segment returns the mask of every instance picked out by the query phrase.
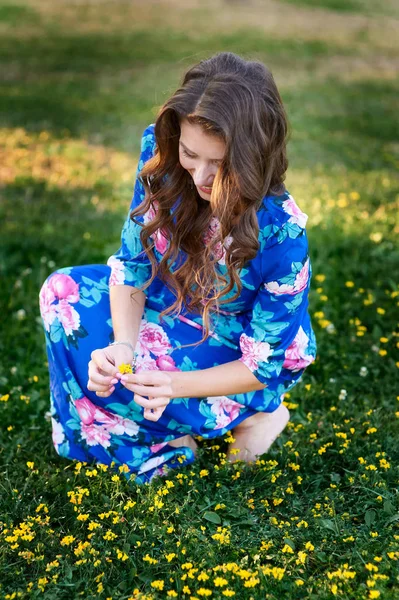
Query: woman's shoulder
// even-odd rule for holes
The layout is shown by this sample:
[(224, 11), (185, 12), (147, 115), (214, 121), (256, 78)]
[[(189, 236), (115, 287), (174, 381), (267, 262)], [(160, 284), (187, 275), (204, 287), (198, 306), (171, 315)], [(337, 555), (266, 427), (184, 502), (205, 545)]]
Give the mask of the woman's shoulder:
[(287, 189), (280, 195), (266, 195), (263, 199), (262, 203), (257, 212), (260, 234), (263, 244), (275, 243), (281, 235), (281, 231), (287, 232), (292, 239), (302, 235), (306, 227), (308, 215), (302, 211), (293, 197)]

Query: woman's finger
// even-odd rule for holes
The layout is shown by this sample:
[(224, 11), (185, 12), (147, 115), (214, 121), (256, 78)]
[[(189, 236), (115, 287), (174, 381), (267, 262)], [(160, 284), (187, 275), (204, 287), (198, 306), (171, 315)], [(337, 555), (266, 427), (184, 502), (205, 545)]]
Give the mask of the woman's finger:
[(121, 376), (122, 383), (126, 382), (130, 384), (131, 383), (142, 385), (154, 386), (169, 385), (172, 383), (172, 378), (166, 372), (158, 371), (143, 371), (143, 372), (132, 374), (125, 374)]
[(157, 397), (167, 397), (171, 398), (172, 392), (171, 388), (168, 386), (146, 386), (134, 384), (123, 384), (127, 389), (142, 396)]
[(100, 397), (106, 398), (110, 396), (113, 392), (115, 389), (115, 387), (111, 387), (113, 388), (108, 389), (108, 391), (102, 392), (96, 392), (96, 395)]
[(145, 408), (151, 409), (155, 409), (159, 407), (165, 407), (170, 403), (170, 398), (164, 397), (159, 397), (148, 399), (138, 394), (134, 394), (134, 401), (141, 406)]
[(112, 376), (108, 375), (103, 375), (102, 372), (94, 362), (95, 361), (90, 361), (88, 367), (89, 380), (97, 384), (105, 386), (110, 387), (110, 385), (118, 383), (118, 379)]
[(118, 368), (108, 360), (104, 351), (100, 349), (96, 349), (91, 354), (91, 358), (97, 366), (105, 374), (114, 376), (118, 372)]
[(112, 386), (110, 385), (104, 385), (98, 384), (89, 379), (87, 383), (87, 388), (89, 391), (100, 392), (104, 392), (109, 391)]
[(147, 407), (144, 411), (143, 415), (147, 420), (154, 421), (158, 421), (159, 419), (162, 415), (166, 407), (161, 407), (154, 409), (149, 409)]

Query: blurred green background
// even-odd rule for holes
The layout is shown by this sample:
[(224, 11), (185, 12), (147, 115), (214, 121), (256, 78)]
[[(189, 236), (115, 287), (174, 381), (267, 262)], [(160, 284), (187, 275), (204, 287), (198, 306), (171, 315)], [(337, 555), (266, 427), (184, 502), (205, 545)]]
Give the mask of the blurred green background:
[[(285, 104), (291, 128), (286, 186), (309, 219), (307, 226), (313, 271), (310, 310), (318, 342), (318, 358), (291, 395), (292, 422), (273, 452), (285, 474), (288, 469), (283, 449), (287, 436), (300, 451), (305, 484), (297, 496), (284, 499), (284, 516), (300, 514), (313, 523), (312, 538), (321, 555), (302, 576), (310, 599), (336, 597), (325, 575), (326, 569), (349, 560), (363, 572), (361, 583), (348, 590), (339, 579), (340, 598), (371, 598), (364, 566), (375, 552), (393, 551), (399, 503), (394, 491), (397, 474), (399, 331), (398, 164), (399, 160), (398, 89), (399, 4), (392, 0), (292, 0), (80, 1), (21, 0), (0, 2), (0, 289), (0, 416), (1, 513), (8, 527), (35, 510), (41, 497), (53, 508), (56, 521), (64, 509), (69, 464), (55, 455), (45, 414), (49, 407), (47, 364), (38, 304), (39, 288), (48, 274), (59, 267), (105, 261), (118, 246), (121, 226), (131, 199), (142, 131), (153, 121), (160, 106), (180, 84), (184, 72), (200, 60), (222, 50), (233, 51), (248, 59), (260, 59), (271, 69)], [(333, 493), (341, 514), (356, 515), (346, 533), (355, 538), (356, 549), (349, 553), (332, 526), (316, 524), (311, 507), (316, 497)], [(12, 559), (9, 548), (1, 554), (8, 590), (20, 590), (14, 573), (39, 576), (44, 567), (26, 565), (26, 557)], [(251, 561), (260, 548), (251, 550), (248, 524), (237, 528), (236, 550), (243, 546)], [(305, 587), (274, 581), (276, 597), (285, 593), (303, 599)], [(357, 457), (376, 462), (376, 452), (390, 460), (392, 467), (364, 470)], [(396, 577), (387, 566), (388, 581), (378, 583), (386, 598), (395, 598)], [(243, 479), (225, 486), (226, 499), (233, 488), (244, 496), (252, 481)], [(204, 539), (193, 551), (213, 565), (211, 548)], [(215, 455), (204, 445), (199, 456), (199, 468), (211, 465)], [(163, 548), (156, 513), (152, 513), (153, 542)], [(114, 576), (116, 598), (125, 598), (122, 575)], [(253, 590), (237, 588), (237, 598), (265, 598)], [(194, 483), (203, 495), (214, 485), (202, 476)], [(255, 499), (256, 506), (266, 487), (259, 471)], [(339, 426), (353, 436), (351, 445), (334, 434)], [(271, 536), (268, 523), (259, 517), (256, 530)], [(190, 505), (177, 520), (194, 519), (195, 507)], [(35, 460), (40, 473), (35, 480), (25, 462)], [(47, 597), (67, 597), (56, 582)], [(147, 577), (138, 587), (156, 594)], [(379, 534), (369, 547), (369, 530), (372, 524)], [(46, 561), (57, 551), (44, 541)], [(384, 505), (378, 505), (376, 488), (384, 495)], [(319, 446), (308, 443), (316, 429)], [(169, 562), (151, 576), (159, 578)], [(116, 500), (110, 492), (103, 503)], [(59, 581), (70, 581), (65, 570)], [(60, 520), (57, 535), (65, 533)], [(374, 425), (378, 435), (366, 433)], [(271, 494), (284, 495), (284, 491), (269, 490)]]

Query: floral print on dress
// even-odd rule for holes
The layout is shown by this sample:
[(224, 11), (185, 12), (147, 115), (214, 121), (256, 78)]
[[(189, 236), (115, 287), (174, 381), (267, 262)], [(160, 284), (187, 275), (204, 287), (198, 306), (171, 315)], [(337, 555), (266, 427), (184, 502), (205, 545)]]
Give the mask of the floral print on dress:
[[(140, 240), (141, 227), (155, 217), (156, 205), (134, 224), (129, 215), (144, 199), (144, 188), (137, 176), (132, 201), (122, 230), (120, 248), (108, 259), (107, 264), (75, 266), (58, 270), (45, 281), (40, 292), (40, 305), (49, 364), (52, 438), (55, 449), (61, 457), (116, 466), (126, 464), (129, 469), (126, 478), (133, 476), (135, 483), (143, 483), (189, 464), (195, 459), (189, 447), (175, 448), (167, 443), (186, 434), (208, 438), (221, 436), (258, 411), (274, 412), (286, 395), (301, 379), (306, 368), (314, 362), (317, 348), (308, 308), (308, 296), (312, 273), (306, 229), (307, 215), (301, 211), (288, 191), (278, 196), (265, 196), (257, 213), (259, 228), (259, 252), (239, 273), (243, 290), (233, 302), (234, 288), (216, 314), (212, 314), (211, 335), (201, 344), (186, 346), (200, 341), (203, 335), (202, 315), (183, 308), (181, 314), (161, 316), (161, 312), (175, 301), (174, 295), (157, 276), (145, 291), (146, 299), (137, 342), (137, 373), (155, 370), (168, 372), (205, 370), (228, 362), (241, 361), (263, 385), (261, 389), (247, 393), (191, 398), (173, 398), (157, 422), (145, 420), (143, 408), (135, 402), (134, 395), (119, 383), (109, 398), (101, 398), (87, 388), (88, 366), (93, 350), (106, 347), (113, 339), (109, 292), (111, 286), (125, 285), (139, 287), (150, 278), (153, 269)], [(156, 150), (153, 123), (143, 133), (138, 173)], [(226, 275), (225, 252), (232, 239), (228, 236), (215, 250), (219, 270)], [(165, 253), (167, 241), (161, 231), (153, 235), (157, 260)], [(214, 217), (203, 239), (206, 244), (219, 233), (220, 223)]]

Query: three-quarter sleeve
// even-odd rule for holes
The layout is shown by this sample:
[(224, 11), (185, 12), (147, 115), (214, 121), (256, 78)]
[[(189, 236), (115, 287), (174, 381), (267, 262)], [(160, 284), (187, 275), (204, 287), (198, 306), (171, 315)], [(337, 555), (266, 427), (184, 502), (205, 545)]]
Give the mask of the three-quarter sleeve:
[[(129, 285), (135, 287), (140, 287), (151, 277), (152, 269), (150, 260), (145, 251), (140, 239), (140, 233), (142, 226), (133, 222), (130, 218), (131, 211), (139, 205), (143, 200), (145, 196), (145, 192), (143, 184), (139, 181), (138, 174), (144, 165), (154, 154), (155, 150), (155, 145), (154, 124), (150, 124), (144, 131), (141, 141), (141, 152), (137, 169), (133, 196), (127, 217), (123, 226), (121, 237), (121, 245), (117, 252), (109, 257), (107, 264), (111, 269), (111, 273), (109, 281), (109, 286), (122, 285)], [(143, 216), (136, 217), (136, 219), (139, 223), (143, 223)]]
[(306, 367), (316, 359), (316, 343), (308, 312), (308, 295), (312, 271), (309, 255), (307, 234), (305, 228), (287, 221), (273, 233), (271, 243), (266, 243), (261, 255), (261, 282), (246, 326), (239, 339), (242, 356), (238, 359), (247, 366), (258, 380), (269, 388), (269, 391), (280, 389), (282, 381), (286, 382), (286, 388), (291, 387), (301, 376)]

